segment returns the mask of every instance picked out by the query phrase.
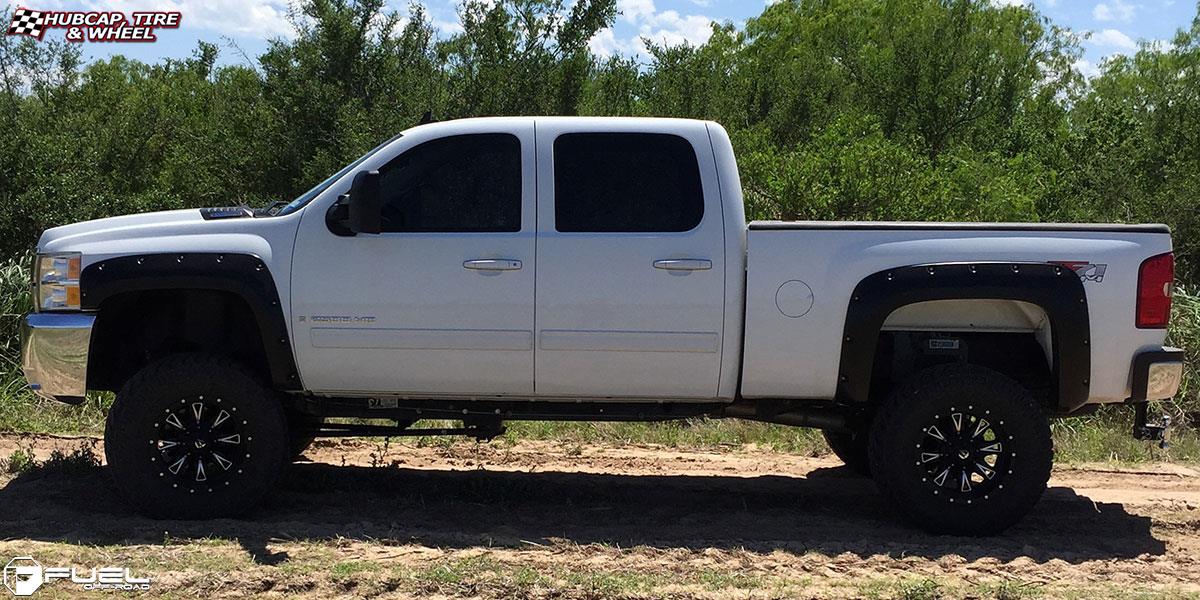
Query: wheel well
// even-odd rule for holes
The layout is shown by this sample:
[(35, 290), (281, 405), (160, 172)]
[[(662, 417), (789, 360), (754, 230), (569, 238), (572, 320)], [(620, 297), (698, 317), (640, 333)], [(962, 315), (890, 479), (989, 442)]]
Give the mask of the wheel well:
[[(864, 278), (853, 290), (845, 319), (837, 393), (837, 397), (848, 403), (867, 403), (885, 393), (891, 380), (908, 374), (903, 369), (887, 378), (876, 378), (875, 371), (889, 368), (886, 357), (897, 352), (877, 345), (894, 341), (895, 333), (901, 331), (985, 336), (960, 343), (958, 360), (979, 364), (986, 361), (973, 348), (1003, 349), (988, 361), (991, 367), (1018, 378), (1030, 389), (1039, 389), (1038, 379), (1024, 373), (1042, 373), (1042, 367), (1034, 368), (1033, 356), (1041, 357), (1051, 375), (1047, 403), (1054, 413), (1069, 413), (1088, 402), (1091, 364), (1089, 313), (1086, 294), (1080, 279), (1062, 265), (1046, 263), (999, 263), (984, 262), (914, 265), (881, 271)], [(923, 318), (887, 321), (893, 314), (910, 313), (910, 305), (924, 304)], [(930, 350), (952, 350), (953, 344), (939, 344)], [(1033, 308), (1023, 316), (1022, 305)], [(951, 312), (943, 307), (962, 309)], [(1032, 349), (1035, 341), (1040, 351)]]
[(923, 369), (942, 364), (971, 364), (985, 367), (1009, 376), (1031, 392), (1045, 406), (1051, 406), (1053, 383), (1052, 369), (1053, 351), (1049, 321), (1043, 309), (1026, 301), (977, 299), (973, 300), (936, 300), (904, 305), (889, 314), (879, 335), (872, 371), (870, 397), (872, 401), (881, 401), (892, 389)]
[(1053, 394), (1053, 376), (1035, 332), (924, 331), (918, 330), (904, 331), (886, 330), (880, 332), (871, 378), (870, 399), (872, 403), (879, 403), (894, 389), (919, 371), (941, 364), (970, 364), (988, 368), (1012, 378), (1029, 391), (1044, 408), (1052, 409), (1056, 407)]
[(151, 290), (121, 293), (105, 299), (99, 307), (89, 351), (88, 389), (116, 391), (135, 373), (151, 361), (173, 354), (185, 352), (205, 352), (233, 358), (255, 373), (267, 374), (269, 368), (259, 326), (249, 305), (236, 294), (215, 290)]

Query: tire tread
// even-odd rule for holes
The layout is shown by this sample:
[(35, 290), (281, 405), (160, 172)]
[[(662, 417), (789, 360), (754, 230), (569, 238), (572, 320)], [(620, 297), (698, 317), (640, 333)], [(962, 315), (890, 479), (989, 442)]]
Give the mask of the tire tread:
[[(964, 535), (988, 535), (1000, 532), (1019, 521), (1033, 508), (1046, 488), (1052, 467), (1053, 449), (1048, 422), (1041, 407), (1027, 390), (1011, 378), (987, 368), (966, 364), (949, 364), (932, 367), (922, 371), (897, 388), (884, 402), (872, 425), (868, 454), (876, 482), (881, 491), (892, 499), (896, 509), (912, 522), (931, 532)], [(995, 398), (1011, 405), (1012, 415), (1004, 418), (1024, 420), (1012, 424), (1030, 428), (1025, 454), (1034, 454), (1022, 459), (1020, 475), (1015, 481), (1016, 495), (1010, 489), (1005, 498), (1012, 501), (992, 503), (985, 514), (971, 514), (965, 506), (953, 507), (942, 506), (932, 511), (923, 503), (910, 501), (914, 495), (909, 487), (921, 484), (896, 476), (909, 467), (907, 453), (899, 451), (896, 428), (891, 426), (902, 422), (924, 398), (936, 397), (961, 389), (965, 384), (990, 388)]]
[[(212, 354), (191, 353), (171, 355), (148, 364), (123, 385), (107, 416), (104, 437), (108, 468), (114, 489), (129, 504), (140, 512), (158, 518), (208, 518), (241, 514), (257, 504), (273, 486), (286, 463), (286, 422), (282, 405), (251, 371), (230, 358)], [(149, 398), (144, 397), (146, 392), (171, 388), (175, 382), (220, 380), (223, 386), (230, 386), (264, 412), (267, 428), (257, 446), (269, 449), (276, 447), (279, 451), (265, 451), (261, 470), (265, 477), (253, 478), (236, 495), (224, 494), (218, 498), (203, 494), (175, 497), (169, 507), (163, 505), (162, 498), (147, 487), (145, 473), (138, 473), (134, 466), (112, 458), (137, 456), (142, 438), (129, 434), (126, 424), (138, 422)]]

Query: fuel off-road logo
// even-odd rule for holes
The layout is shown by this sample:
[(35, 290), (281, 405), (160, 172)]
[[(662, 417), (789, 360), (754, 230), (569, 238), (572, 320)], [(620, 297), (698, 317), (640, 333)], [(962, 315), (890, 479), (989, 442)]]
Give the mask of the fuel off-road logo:
[(67, 581), (86, 591), (125, 591), (132, 592), (149, 591), (151, 582), (150, 578), (138, 578), (133, 576), (129, 568), (119, 567), (103, 567), (82, 571), (74, 567), (44, 567), (36, 560), (29, 556), (22, 556), (11, 559), (3, 568), (3, 585), (15, 597), (30, 597), (40, 588), (57, 580)]
[(18, 7), (13, 14), (7, 33), (11, 35), (25, 35), (41, 40), (48, 29), (65, 29), (65, 40), (73, 42), (157, 42), (156, 29), (177, 29), (180, 25), (181, 13), (176, 11), (144, 11), (127, 13), (118, 11), (44, 11)]

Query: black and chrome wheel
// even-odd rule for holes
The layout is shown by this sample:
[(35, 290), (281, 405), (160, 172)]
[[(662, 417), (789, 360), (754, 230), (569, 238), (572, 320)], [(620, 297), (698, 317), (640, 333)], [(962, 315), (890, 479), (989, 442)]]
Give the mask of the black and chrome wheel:
[(923, 429), (924, 435), (918, 445), (919, 456), (918, 461), (924, 472), (922, 481), (934, 488), (934, 494), (945, 493), (951, 503), (955, 501), (970, 503), (990, 499), (990, 494), (1003, 488), (1003, 481), (1010, 470), (1010, 455), (1005, 453), (1005, 440), (1013, 438), (1004, 433), (1004, 420), (993, 419), (990, 409), (982, 409), (969, 402), (950, 407), (942, 414), (935, 414), (933, 420)]
[(242, 464), (246, 457), (244, 449), (253, 441), (253, 437), (242, 433), (242, 429), (250, 429), (250, 424), (237, 416), (237, 406), (227, 406), (224, 399), (210, 394), (207, 398), (203, 395), (180, 399), (178, 408), (164, 408), (162, 420), (155, 423), (156, 437), (154, 444), (160, 454), (150, 460), (160, 465), (159, 477), (170, 476), (174, 484), (183, 484), (193, 493), (198, 487), (201, 491), (214, 492), (215, 486), (230, 485), (235, 475), (243, 471)]
[(115, 488), (131, 505), (152, 516), (164, 518), (205, 518), (237, 514), (255, 505), (272, 486), (287, 458), (287, 425), (278, 400), (239, 365), (222, 357), (196, 354), (171, 356), (147, 366), (125, 383), (108, 415), (105, 434), (105, 453)]
[(926, 530), (938, 533), (977, 535), (996, 533), (1016, 523), (1033, 507), (1045, 489), (1052, 463), (1052, 446), (1048, 422), (1034, 398), (1014, 380), (992, 370), (969, 365), (946, 365), (924, 370), (890, 395), (872, 425), (869, 454), (873, 476), (901, 513)]

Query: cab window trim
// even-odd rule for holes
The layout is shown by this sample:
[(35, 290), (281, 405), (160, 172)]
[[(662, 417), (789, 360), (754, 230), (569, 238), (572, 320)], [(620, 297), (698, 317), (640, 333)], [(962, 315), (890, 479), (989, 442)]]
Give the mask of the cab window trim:
[[(552, 141), (551, 161), (554, 190), (552, 211), (554, 233), (562, 235), (611, 235), (634, 236), (672, 236), (687, 235), (695, 232), (701, 228), (708, 212), (703, 176), (700, 167), (699, 152), (691, 140), (681, 135), (665, 132), (598, 131), (568, 131), (556, 135)], [(677, 159), (683, 159), (683, 153), (670, 157), (677, 168), (689, 172), (680, 175), (691, 179), (689, 192), (694, 192), (694, 204), (688, 207), (697, 211), (695, 222), (685, 229), (648, 228), (644, 229), (601, 229), (595, 226), (584, 228), (562, 230), (560, 206), (560, 196), (562, 188), (560, 184), (560, 156), (562, 152), (559, 144), (564, 138), (585, 137), (598, 137), (605, 136), (630, 138), (637, 137), (650, 137), (682, 144), (686, 149), (686, 156), (690, 158), (690, 164), (681, 165)]]
[(486, 137), (505, 140), (505, 144), (514, 144), (511, 149), (514, 153), (516, 172), (511, 175), (515, 180), (513, 187), (515, 191), (515, 223), (511, 227), (471, 228), (432, 227), (428, 228), (397, 228), (385, 218), (381, 235), (410, 235), (471, 234), (520, 234), (523, 230), (523, 220), (525, 211), (524, 168), (526, 159), (524, 144), (520, 137), (512, 132), (496, 131), (453, 134), (422, 141), (400, 152), (378, 168), (382, 174), (395, 166), (407, 156), (411, 160), (411, 153), (429, 145), (467, 138), (479, 138)]

